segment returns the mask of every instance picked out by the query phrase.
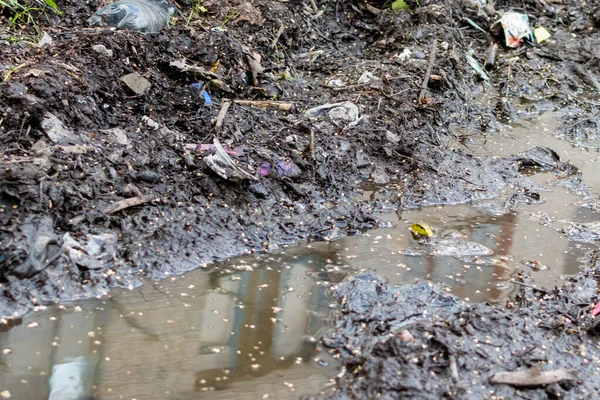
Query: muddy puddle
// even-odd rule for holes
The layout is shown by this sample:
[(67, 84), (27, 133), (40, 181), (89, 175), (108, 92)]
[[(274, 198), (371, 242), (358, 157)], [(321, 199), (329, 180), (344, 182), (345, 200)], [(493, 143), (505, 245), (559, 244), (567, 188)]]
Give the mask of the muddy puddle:
[[(540, 185), (540, 199), (507, 211), (502, 208), (511, 192), (502, 193), (497, 199), (470, 204), (430, 207), (417, 210), (381, 213), (384, 227), (358, 235), (284, 247), (273, 253), (233, 259), (210, 272), (198, 271), (158, 282), (146, 282), (138, 289), (110, 292), (112, 296), (37, 310), (0, 333), (1, 363), (0, 386), (17, 398), (81, 399), (189, 399), (294, 398), (326, 388), (338, 371), (338, 363), (320, 346), (320, 337), (328, 326), (333, 301), (328, 297), (329, 288), (349, 274), (370, 268), (394, 283), (408, 283), (425, 279), (445, 283), (449, 291), (470, 302), (504, 303), (516, 288), (511, 276), (520, 268), (529, 272), (538, 286), (551, 287), (561, 284), (563, 278), (576, 273), (585, 265), (586, 255), (595, 245), (568, 240), (559, 227), (568, 222), (597, 222), (598, 215), (580, 204), (580, 197), (553, 183), (554, 175), (539, 173), (531, 176)], [(554, 136), (556, 114), (546, 113), (538, 119), (525, 122), (502, 134), (487, 135), (475, 132), (456, 132), (468, 138), (456, 145), (466, 146), (480, 155), (513, 154), (542, 142), (579, 167), (595, 192), (600, 188), (600, 179), (594, 173), (598, 157), (597, 153), (574, 147)], [(407, 228), (414, 223), (428, 224), (435, 234), (427, 241), (415, 239)], [(362, 196), (377, 199), (379, 189), (367, 185)]]
[(315, 388), (323, 387), (336, 372), (336, 365), (327, 353), (323, 352), (317, 339), (327, 323), (330, 308), (325, 286), (320, 286), (308, 275), (322, 263), (301, 258), (289, 261), (271, 256), (249, 260), (238, 260), (224, 271), (208, 273), (199, 271), (157, 283), (147, 282), (136, 290), (116, 292), (109, 298), (78, 302), (35, 312), (21, 321), (19, 325), (0, 333), (0, 346), (3, 350), (1, 366), (0, 386), (18, 399), (187, 399), (214, 398), (217, 390), (221, 399), (284, 398), (314, 392)]

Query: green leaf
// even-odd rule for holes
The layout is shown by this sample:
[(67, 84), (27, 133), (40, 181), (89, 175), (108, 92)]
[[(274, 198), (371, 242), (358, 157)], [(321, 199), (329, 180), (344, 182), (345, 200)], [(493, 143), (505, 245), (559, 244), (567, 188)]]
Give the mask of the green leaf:
[(45, 4), (52, 8), (56, 13), (60, 15), (62, 14), (58, 8), (54, 0), (43, 0)]
[(411, 11), (409, 7), (406, 3), (405, 0), (395, 0), (391, 5), (391, 9), (394, 10), (400, 10)]
[(198, 10), (203, 13), (207, 13), (207, 9), (203, 6), (202, 5), (198, 7)]

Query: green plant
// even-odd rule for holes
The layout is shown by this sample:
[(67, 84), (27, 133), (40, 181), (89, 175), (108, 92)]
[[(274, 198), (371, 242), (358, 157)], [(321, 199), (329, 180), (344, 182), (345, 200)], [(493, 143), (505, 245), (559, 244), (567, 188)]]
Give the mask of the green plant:
[(230, 9), (227, 9), (224, 19), (220, 25), (219, 28), (224, 28), (227, 23), (236, 16), (237, 16), (238, 13), (234, 11), (230, 13)]
[(186, 20), (186, 24), (188, 24), (191, 22), (195, 14), (197, 18), (198, 17), (202, 14), (206, 14), (208, 10), (203, 6), (201, 0), (192, 0), (192, 2), (190, 12)]
[(391, 9), (394, 10), (400, 10), (411, 11), (409, 7), (406, 3), (405, 0), (396, 0), (391, 3)]
[(9, 20), (9, 29), (20, 23), (32, 26), (38, 34), (40, 33), (33, 13), (38, 12), (43, 12), (48, 7), (59, 15), (63, 15), (58, 8), (54, 0), (29, 0), (25, 1), (15, 0), (0, 0), (0, 9), (7, 9), (10, 15)]

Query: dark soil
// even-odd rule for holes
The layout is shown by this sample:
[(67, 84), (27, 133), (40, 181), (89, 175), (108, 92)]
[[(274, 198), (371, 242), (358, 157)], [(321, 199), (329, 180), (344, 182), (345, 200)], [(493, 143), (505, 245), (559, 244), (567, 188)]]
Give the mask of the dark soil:
[[(18, 316), (38, 304), (105, 294), (113, 286), (137, 286), (140, 276), (156, 279), (201, 267), (235, 255), (268, 250), (300, 238), (317, 239), (357, 232), (379, 224), (372, 212), (382, 207), (406, 208), (494, 197), (504, 186), (536, 192), (536, 187), (522, 171), (552, 171), (578, 194), (586, 189), (577, 169), (543, 146), (508, 158), (478, 158), (470, 155), (467, 138), (453, 134), (452, 126), (471, 127), (494, 134), (507, 123), (555, 108), (564, 113), (564, 137), (581, 146), (597, 147), (600, 106), (594, 97), (600, 90), (600, 41), (597, 28), (600, 14), (590, 1), (496, 0), (495, 10), (473, 6), (473, 0), (407, 1), (413, 12), (394, 12), (376, 2), (316, 0), (318, 12), (302, 1), (202, 2), (208, 13), (186, 25), (190, 4), (179, 3), (178, 23), (154, 35), (87, 27), (86, 20), (103, 2), (57, 1), (63, 16), (39, 15), (40, 29), (51, 35), (53, 43), (39, 48), (23, 40), (31, 30), (0, 29), (0, 155), (0, 316)], [(373, 277), (374, 302), (368, 312), (377, 317), (363, 321), (370, 333), (363, 337), (354, 331), (364, 311), (346, 310), (340, 321), (352, 335), (327, 339), (347, 363), (347, 373), (332, 396), (358, 398), (419, 396), (464, 398), (473, 380), (472, 398), (484, 398), (483, 379), (493, 370), (524, 366), (533, 346), (550, 339), (554, 330), (529, 332), (526, 349), (512, 355), (512, 346), (500, 349), (506, 363), (500, 366), (483, 350), (473, 348), (472, 339), (461, 334), (460, 317), (476, 320), (475, 332), (490, 332), (496, 339), (534, 325), (534, 315), (552, 304), (569, 304), (565, 295), (551, 294), (548, 302), (534, 302), (514, 313), (482, 305), (466, 306), (443, 294), (438, 295), (451, 306), (438, 308), (440, 320), (416, 325), (418, 363), (406, 362), (396, 339), (380, 339), (393, 330), (391, 322), (379, 326), (384, 312), (401, 321), (406, 310), (393, 311), (392, 289)], [(551, 42), (524, 45), (516, 50), (501, 48), (490, 84), (483, 82), (465, 60), (469, 49), (482, 65), (492, 37), (468, 25), (467, 18), (487, 29), (502, 11), (512, 9), (528, 13), (533, 26), (544, 26), (554, 34)], [(307, 108), (346, 101), (356, 104), (361, 117), (357, 124), (303, 116)], [(226, 100), (274, 100), (293, 104), (289, 111), (232, 103), (220, 128), (215, 121)], [(355, 200), (356, 189), (364, 180), (382, 186), (388, 200), (369, 203)], [(216, 137), (237, 165), (219, 174), (214, 162)], [(447, 355), (456, 354), (461, 380), (455, 384), (447, 383)], [(135, 72), (151, 85), (137, 94), (121, 78)], [(189, 84), (208, 81), (212, 106)], [(567, 335), (556, 352), (588, 339)], [(410, 382), (387, 378), (391, 370), (411, 374)], [(423, 285), (401, 290), (412, 295), (434, 290)], [(200, 68), (187, 72), (171, 64), (180, 60)], [(426, 91), (421, 89), (434, 49), (435, 55)], [(560, 365), (571, 365), (579, 358), (574, 355), (563, 357)], [(358, 83), (365, 70), (374, 75), (369, 82)], [(510, 399), (514, 392), (507, 386), (497, 393)], [(570, 394), (594, 389), (589, 381)], [(362, 355), (349, 355), (352, 349), (360, 349)], [(438, 375), (425, 381), (427, 371)], [(456, 339), (465, 350), (453, 348)], [(266, 175), (265, 162), (273, 166)]]
[[(590, 303), (598, 300), (596, 284), (600, 271), (595, 267), (558, 289), (549, 291), (523, 286), (516, 298), (518, 306), (513, 310), (483, 304), (467, 305), (438, 286), (425, 283), (393, 287), (373, 272), (362, 273), (339, 285), (333, 295), (341, 304), (341, 309), (336, 317), (335, 328), (324, 334), (323, 343), (341, 357), (345, 368), (336, 380), (336, 386), (317, 398), (326, 399), (440, 399), (444, 398), (469, 399), (541, 399), (562, 398), (569, 399), (596, 398), (600, 396), (599, 349), (600, 320), (589, 317)], [(489, 378), (498, 372), (522, 370), (539, 365), (542, 370), (577, 369), (576, 379), (521, 389), (504, 384), (490, 385)], [(452, 372), (453, 363), (456, 373)]]

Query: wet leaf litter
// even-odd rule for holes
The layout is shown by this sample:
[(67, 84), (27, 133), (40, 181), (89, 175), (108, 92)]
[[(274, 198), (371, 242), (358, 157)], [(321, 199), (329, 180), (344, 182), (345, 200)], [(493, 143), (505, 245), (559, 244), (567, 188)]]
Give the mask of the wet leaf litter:
[[(2, 255), (3, 316), (18, 318), (28, 310), (58, 300), (103, 296), (113, 287), (134, 288), (145, 278), (160, 279), (246, 252), (265, 251), (301, 238), (329, 239), (386, 224), (376, 211), (498, 198), (507, 189), (515, 189), (502, 203), (479, 205), (492, 214), (509, 214), (547, 198), (534, 176), (549, 174), (594, 219), (598, 200), (573, 159), (541, 147), (500, 156), (472, 157), (478, 139), (503, 134), (506, 122), (530, 119), (548, 110), (559, 110), (561, 137), (581, 147), (597, 148), (595, 132), (597, 113), (593, 91), (598, 89), (598, 67), (594, 60), (596, 11), (570, 1), (559, 5), (519, 5), (519, 13), (510, 13), (512, 2), (451, 2), (447, 4), (395, 2), (396, 14), (379, 4), (326, 6), (317, 1), (298, 7), (269, 1), (226, 6), (202, 3), (208, 15), (189, 25), (179, 24), (148, 36), (104, 28), (80, 29), (98, 5), (88, 4), (46, 23), (43, 45), (34, 49), (2, 43), (4, 79), (0, 92), (2, 143), (2, 243), (8, 255)], [(572, 296), (544, 288), (524, 278), (513, 278), (519, 288), (555, 305), (564, 316), (550, 329), (593, 336), (597, 329), (589, 325), (598, 299), (591, 290), (565, 309)], [(430, 236), (424, 228), (426, 240), (404, 249), (406, 257), (488, 257), (493, 248), (451, 232)], [(591, 220), (561, 221), (540, 214), (539, 222), (580, 243), (596, 244), (597, 228)], [(583, 396), (597, 390), (585, 374), (578, 376), (586, 384), (575, 390), (562, 380), (524, 395), (533, 398), (544, 395)], [(343, 396), (346, 389), (361, 390), (357, 360), (343, 357), (347, 387), (336, 381), (337, 395)], [(480, 33), (500, 20), (497, 43), (516, 47), (516, 51), (501, 47), (492, 63), (485, 58), (491, 40)], [(414, 327), (397, 316), (402, 342), (430, 345), (432, 331), (420, 338)], [(358, 182), (366, 180), (386, 187), (378, 193), (386, 200), (356, 201)], [(449, 354), (447, 374), (455, 382), (475, 368), (465, 364), (463, 354)], [(537, 274), (557, 266), (528, 255), (515, 262)], [(369, 378), (373, 395), (408, 396), (399, 385), (392, 390)], [(443, 373), (444, 353), (417, 370), (426, 376)], [(572, 367), (547, 356), (538, 376)], [(541, 311), (524, 301), (516, 307), (522, 317)], [(450, 128), (453, 124), (479, 133), (462, 136)], [(536, 360), (503, 365), (524, 371)], [(596, 353), (577, 349), (577, 357), (594, 359)], [(332, 266), (326, 271), (337, 280), (345, 275)], [(595, 269), (593, 252), (582, 264)], [(461, 397), (481, 398), (482, 393), (459, 393)], [(427, 378), (421, 387), (430, 388), (437, 381)], [(580, 321), (572, 314), (576, 310), (589, 318)], [(509, 25), (515, 17), (521, 25), (514, 31)], [(469, 355), (485, 359), (479, 348)], [(509, 389), (498, 384), (498, 396)], [(433, 340), (444, 340), (446, 329)], [(577, 279), (594, 279), (588, 272)], [(568, 19), (553, 19), (568, 12)], [(542, 308), (548, 316), (558, 313)], [(39, 321), (27, 325), (39, 329)], [(0, 39), (9, 40), (2, 29)]]

